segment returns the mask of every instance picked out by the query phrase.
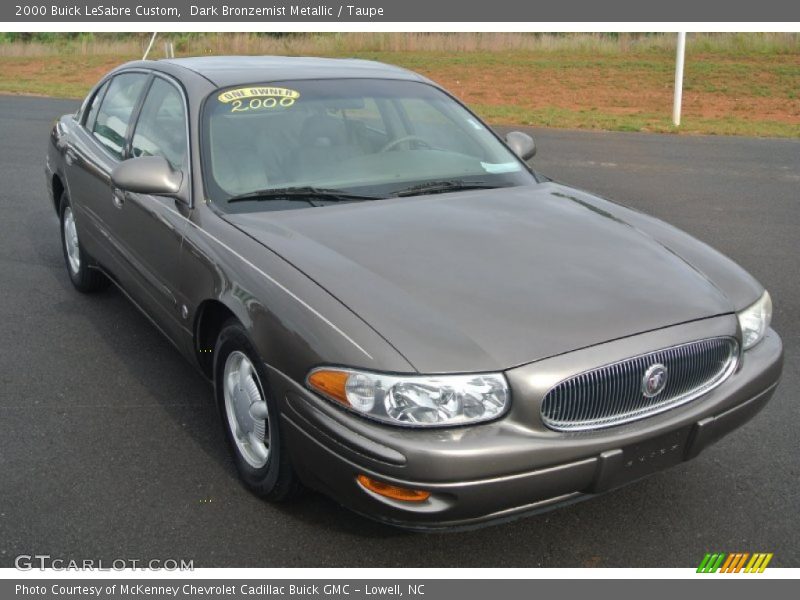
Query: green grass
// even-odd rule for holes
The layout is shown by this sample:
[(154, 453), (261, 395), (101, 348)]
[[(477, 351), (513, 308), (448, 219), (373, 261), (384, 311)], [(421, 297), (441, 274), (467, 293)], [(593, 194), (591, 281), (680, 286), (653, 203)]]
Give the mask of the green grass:
[(533, 110), (507, 105), (471, 105), (472, 109), (485, 120), (497, 124), (520, 125), (572, 129), (588, 129), (612, 131), (722, 135), (730, 135), (756, 137), (769, 137), (800, 138), (800, 125), (788, 124), (776, 121), (762, 120), (746, 120), (733, 117), (708, 118), (694, 117), (684, 118), (679, 128), (672, 125), (671, 118), (656, 114), (617, 115), (595, 109), (572, 110), (556, 108)]
[(25, 80), (18, 80), (4, 81), (0, 76), (0, 94), (25, 95), (44, 96), (56, 98), (75, 99), (79, 99), (84, 97), (88, 91), (86, 85), (81, 83), (54, 83), (47, 81)]
[[(158, 58), (166, 38), (174, 42), (179, 55), (222, 54), (292, 54), (366, 58), (399, 65), (425, 74), (457, 94), (489, 122), (580, 129), (784, 137), (800, 138), (800, 34), (689, 34), (684, 85), (684, 115), (679, 129), (670, 122), (674, 65), (674, 35), (600, 34), (352, 34), (298, 34), (279, 36), (248, 34), (161, 34), (152, 58)], [(0, 93), (45, 95), (66, 98), (82, 98), (102, 74), (118, 64), (139, 57), (148, 37), (143, 34), (31, 34), (0, 35)]]

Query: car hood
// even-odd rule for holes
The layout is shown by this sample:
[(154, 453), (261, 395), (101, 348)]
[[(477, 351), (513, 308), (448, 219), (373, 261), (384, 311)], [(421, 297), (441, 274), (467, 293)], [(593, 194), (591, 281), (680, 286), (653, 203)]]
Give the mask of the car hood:
[(462, 372), (504, 369), (603, 342), (736, 310), (731, 300), (700, 271), (654, 237), (607, 210), (615, 205), (565, 186), (547, 183), (530, 186), (414, 197), (305, 209), (225, 215), (228, 221), (303, 271), (371, 326), (421, 372)]

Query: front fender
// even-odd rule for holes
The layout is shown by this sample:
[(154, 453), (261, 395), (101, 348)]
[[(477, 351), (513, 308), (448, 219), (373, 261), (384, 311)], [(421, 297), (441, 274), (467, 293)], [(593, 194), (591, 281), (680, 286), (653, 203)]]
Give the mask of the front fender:
[(737, 312), (749, 306), (763, 294), (764, 288), (755, 278), (735, 262), (717, 250), (679, 229), (661, 220), (630, 208), (587, 194), (585, 199), (618, 218), (657, 241), (703, 275), (729, 299)]
[(310, 368), (323, 364), (336, 364), (367, 369), (401, 372), (414, 372), (413, 367), (399, 352), (342, 303), (292, 265), (219, 217), (208, 206), (200, 205), (192, 213), (182, 246), (180, 271), (182, 279), (180, 293), (187, 308), (187, 322), (194, 323), (202, 303), (211, 300), (219, 301), (243, 324), (264, 361), (297, 381), (302, 382)]

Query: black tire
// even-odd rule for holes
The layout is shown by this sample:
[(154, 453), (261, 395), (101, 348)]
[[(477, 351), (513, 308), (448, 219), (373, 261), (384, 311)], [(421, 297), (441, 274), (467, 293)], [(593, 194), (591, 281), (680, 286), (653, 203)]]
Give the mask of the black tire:
[[(274, 502), (283, 502), (293, 497), (302, 489), (292, 466), (282, 429), (280, 416), (276, 401), (270, 391), (267, 373), (259, 356), (241, 324), (236, 319), (230, 319), (223, 325), (214, 348), (214, 384), (215, 396), (227, 440), (232, 452), (240, 478), (251, 491), (267, 500)], [(269, 434), (269, 452), (266, 464), (258, 469), (249, 463), (235, 441), (231, 423), (232, 416), (228, 414), (224, 392), (224, 371), (227, 359), (235, 352), (240, 352), (248, 358), (256, 375), (255, 381), (266, 404), (268, 417), (265, 429)]]
[(93, 293), (106, 289), (110, 282), (104, 274), (91, 266), (96, 264), (93, 259), (83, 248), (78, 239), (77, 245), (79, 261), (77, 270), (73, 268), (69, 255), (65, 231), (65, 216), (73, 211), (66, 193), (62, 193), (59, 206), (61, 244), (68, 275), (74, 287), (82, 293)]

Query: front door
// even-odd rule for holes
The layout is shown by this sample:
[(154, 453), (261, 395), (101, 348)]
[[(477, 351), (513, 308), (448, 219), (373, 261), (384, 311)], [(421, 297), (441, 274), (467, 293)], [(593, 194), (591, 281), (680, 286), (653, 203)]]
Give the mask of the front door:
[[(111, 227), (136, 279), (136, 286), (130, 291), (134, 298), (168, 336), (180, 345), (183, 336), (192, 334), (183, 319), (177, 297), (179, 274), (179, 259), (183, 235), (190, 210), (187, 202), (175, 198), (134, 193), (113, 189), (115, 206)], [(175, 170), (183, 173), (182, 197), (189, 200), (189, 157), (186, 108), (183, 93), (173, 82), (157, 74), (152, 80), (134, 125), (130, 146), (130, 160), (146, 156), (163, 156)]]

